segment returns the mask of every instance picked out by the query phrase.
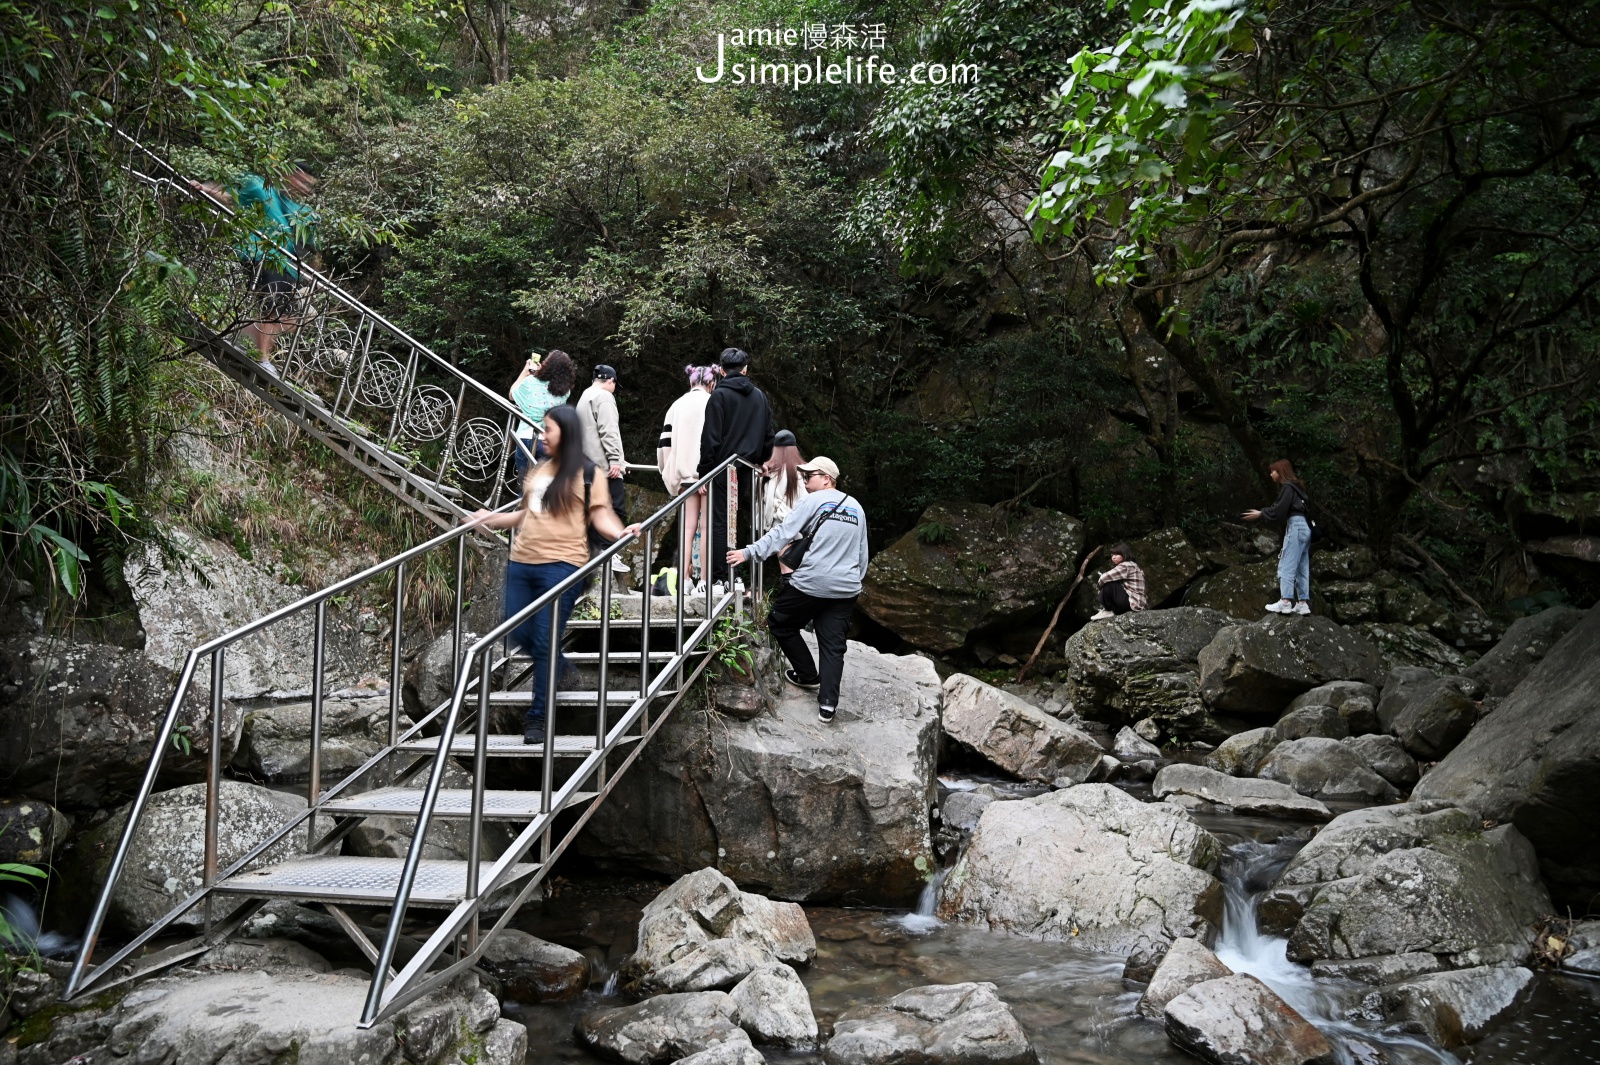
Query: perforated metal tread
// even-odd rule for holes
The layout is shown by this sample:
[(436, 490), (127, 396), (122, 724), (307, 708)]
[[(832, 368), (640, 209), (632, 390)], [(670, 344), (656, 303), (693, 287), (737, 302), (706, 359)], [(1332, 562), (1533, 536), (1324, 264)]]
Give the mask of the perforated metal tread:
[[(420, 788), (386, 787), (326, 803), (321, 809), (336, 815), (376, 815), (415, 816), (419, 811), (425, 790)], [(486, 820), (530, 821), (539, 815), (541, 795), (535, 791), (499, 790), (485, 789), (483, 814)], [(470, 818), (473, 792), (469, 789), (441, 789), (434, 806), (434, 817), (454, 819)], [(593, 799), (597, 792), (578, 792), (570, 800), (575, 803)]]
[[(614, 630), (641, 629), (641, 623), (637, 616), (629, 618), (612, 618), (609, 628)], [(651, 629), (676, 627), (676, 616), (674, 611), (663, 616), (652, 612)], [(569, 619), (564, 628), (568, 630), (582, 629), (587, 630), (600, 628), (600, 619)], [(703, 619), (685, 616), (686, 632)]]
[[(394, 901), (404, 863), (404, 859), (343, 856), (317, 856), (295, 859), (269, 867), (235, 875), (217, 886), (218, 892), (251, 896), (291, 897), (303, 900), (386, 904)], [(420, 861), (411, 896), (412, 905), (450, 907), (464, 898), (467, 872), (466, 861), (426, 860)], [(512, 878), (520, 878), (533, 874), (540, 866), (527, 862), (513, 867)], [(486, 874), (490, 866), (486, 861), (480, 868)]]
[[(486, 755), (493, 757), (543, 757), (544, 744), (526, 745), (521, 734), (491, 734), (486, 737)], [(558, 735), (555, 739), (555, 755), (559, 757), (586, 757), (595, 750), (594, 736)], [(468, 733), (458, 733), (453, 736), (450, 751), (453, 756), (472, 756), (476, 750), (475, 735)], [(433, 753), (438, 749), (439, 737), (426, 737), (399, 744), (398, 750)], [(636, 742), (638, 737), (626, 737), (621, 742), (625, 743)]]
[[(640, 657), (638, 651), (625, 651), (611, 650), (607, 657), (613, 666), (622, 666), (637, 665)], [(570, 652), (564, 652), (564, 657), (573, 663), (598, 665), (600, 658), (599, 652)], [(665, 662), (675, 657), (677, 652), (671, 651), (651, 651), (649, 657), (652, 662)], [(531, 658), (519, 655), (512, 659), (518, 664), (531, 663)]]
[[(557, 705), (592, 706), (598, 704), (598, 691), (569, 690), (557, 692)], [(513, 705), (526, 706), (531, 700), (531, 691), (492, 691), (489, 697), (492, 705)], [(638, 698), (638, 690), (623, 690), (613, 689), (607, 692), (607, 705), (629, 705)]]

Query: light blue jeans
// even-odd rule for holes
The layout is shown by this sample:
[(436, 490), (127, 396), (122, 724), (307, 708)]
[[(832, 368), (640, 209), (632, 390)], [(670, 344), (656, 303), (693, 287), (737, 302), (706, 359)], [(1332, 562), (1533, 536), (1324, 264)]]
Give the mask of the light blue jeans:
[(1281, 597), (1286, 600), (1310, 601), (1310, 569), (1309, 548), (1311, 532), (1307, 519), (1300, 515), (1293, 515), (1288, 519), (1279, 558), (1278, 571)]

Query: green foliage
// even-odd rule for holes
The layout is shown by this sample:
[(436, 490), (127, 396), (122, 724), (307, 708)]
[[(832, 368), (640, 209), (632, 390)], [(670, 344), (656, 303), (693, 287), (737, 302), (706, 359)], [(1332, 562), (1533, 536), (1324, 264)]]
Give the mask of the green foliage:
[(760, 637), (751, 618), (743, 614), (730, 614), (720, 619), (713, 628), (708, 652), (722, 675), (737, 673), (750, 676), (754, 667), (754, 645), (759, 641)]

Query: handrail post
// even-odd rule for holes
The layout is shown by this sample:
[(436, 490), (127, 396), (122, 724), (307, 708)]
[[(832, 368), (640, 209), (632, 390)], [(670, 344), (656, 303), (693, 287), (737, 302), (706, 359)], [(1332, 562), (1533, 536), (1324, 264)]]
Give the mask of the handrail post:
[[(600, 583), (599, 665), (597, 691), (597, 716), (596, 737), (597, 749), (603, 749), (609, 731), (607, 714), (609, 681), (610, 622), (611, 614), (612, 580), (610, 563), (599, 567)], [(603, 756), (599, 764), (597, 790), (603, 790), (606, 782), (607, 766)]]
[(683, 650), (687, 583), (692, 572), (692, 544), (685, 519), (686, 503), (681, 497), (676, 506), (676, 515), (680, 541), (678, 556), (680, 563), (675, 600), (675, 633), (674, 648), (678, 662), (673, 686), (681, 689), (683, 681)]
[(406, 564), (402, 560), (394, 570), (395, 588), (393, 603), (393, 616), (391, 628), (390, 694), (388, 745), (393, 747), (397, 743), (399, 714), (402, 700), (402, 652), (403, 614), (406, 571)]
[[(314, 809), (320, 798), (321, 743), (322, 737), (327, 606), (328, 600), (323, 599), (318, 602), (315, 616), (312, 688), (312, 707), (307, 805)], [(316, 838), (316, 816), (313, 812), (308, 823), (308, 842)]]
[(461, 656), (463, 637), (462, 624), (465, 587), (465, 566), (466, 536), (462, 535), (457, 541), (455, 580), (454, 611), (452, 645), (452, 681), (461, 675)]
[[(653, 597), (646, 572), (646, 579), (641, 597), (641, 621), (639, 686), (638, 690), (641, 700), (648, 688), (650, 677), (649, 661), (650, 645), (650, 631)], [(648, 561), (652, 556), (653, 529), (644, 529), (642, 544), (643, 548), (641, 564), (648, 570)]]
[(548, 607), (550, 612), (547, 654), (547, 673), (544, 679), (546, 698), (545, 737), (542, 764), (541, 801), (540, 809), (546, 820), (543, 838), (543, 858), (547, 861), (549, 857), (551, 816), (557, 717), (556, 710), (557, 684), (560, 653), (559, 639), (560, 595), (553, 596)]
[[(205, 830), (203, 883), (206, 888), (214, 886), (218, 870), (218, 837), (220, 806), (220, 787), (222, 770), (221, 747), (221, 721), (223, 702), (225, 647), (218, 647), (213, 651), (209, 717), (208, 759), (205, 813)], [(212, 922), (212, 896), (208, 894), (205, 901), (204, 926), (206, 934), (210, 933)]]
[[(465, 898), (469, 900), (478, 898), (480, 883), (480, 857), (485, 800), (488, 726), (490, 713), (491, 656), (486, 648), (479, 653), (478, 670), (478, 716), (475, 739), (471, 813), (469, 828), (469, 850)], [(477, 917), (475, 913), (468, 931), (468, 949), (476, 949), (478, 937)]]

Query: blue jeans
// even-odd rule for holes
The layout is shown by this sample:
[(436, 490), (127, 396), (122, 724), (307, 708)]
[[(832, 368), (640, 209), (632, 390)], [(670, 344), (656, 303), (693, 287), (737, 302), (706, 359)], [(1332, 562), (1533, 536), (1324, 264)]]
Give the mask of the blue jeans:
[[(578, 583), (560, 595), (556, 630), (552, 637), (550, 610), (547, 606), (538, 610), (510, 632), (509, 638), (513, 647), (530, 655), (534, 663), (532, 702), (525, 724), (543, 726), (546, 719), (547, 669), (552, 638), (559, 647), (562, 633), (582, 590)], [(580, 568), (569, 562), (530, 564), (510, 561), (507, 568), (504, 599), (505, 618), (509, 618), (519, 612)], [(564, 673), (575, 668), (561, 655), (559, 672)]]
[(1310, 601), (1310, 591), (1310, 569), (1309, 548), (1311, 532), (1307, 520), (1301, 515), (1292, 515), (1287, 522), (1279, 558), (1278, 573), (1281, 597), (1287, 600)]

